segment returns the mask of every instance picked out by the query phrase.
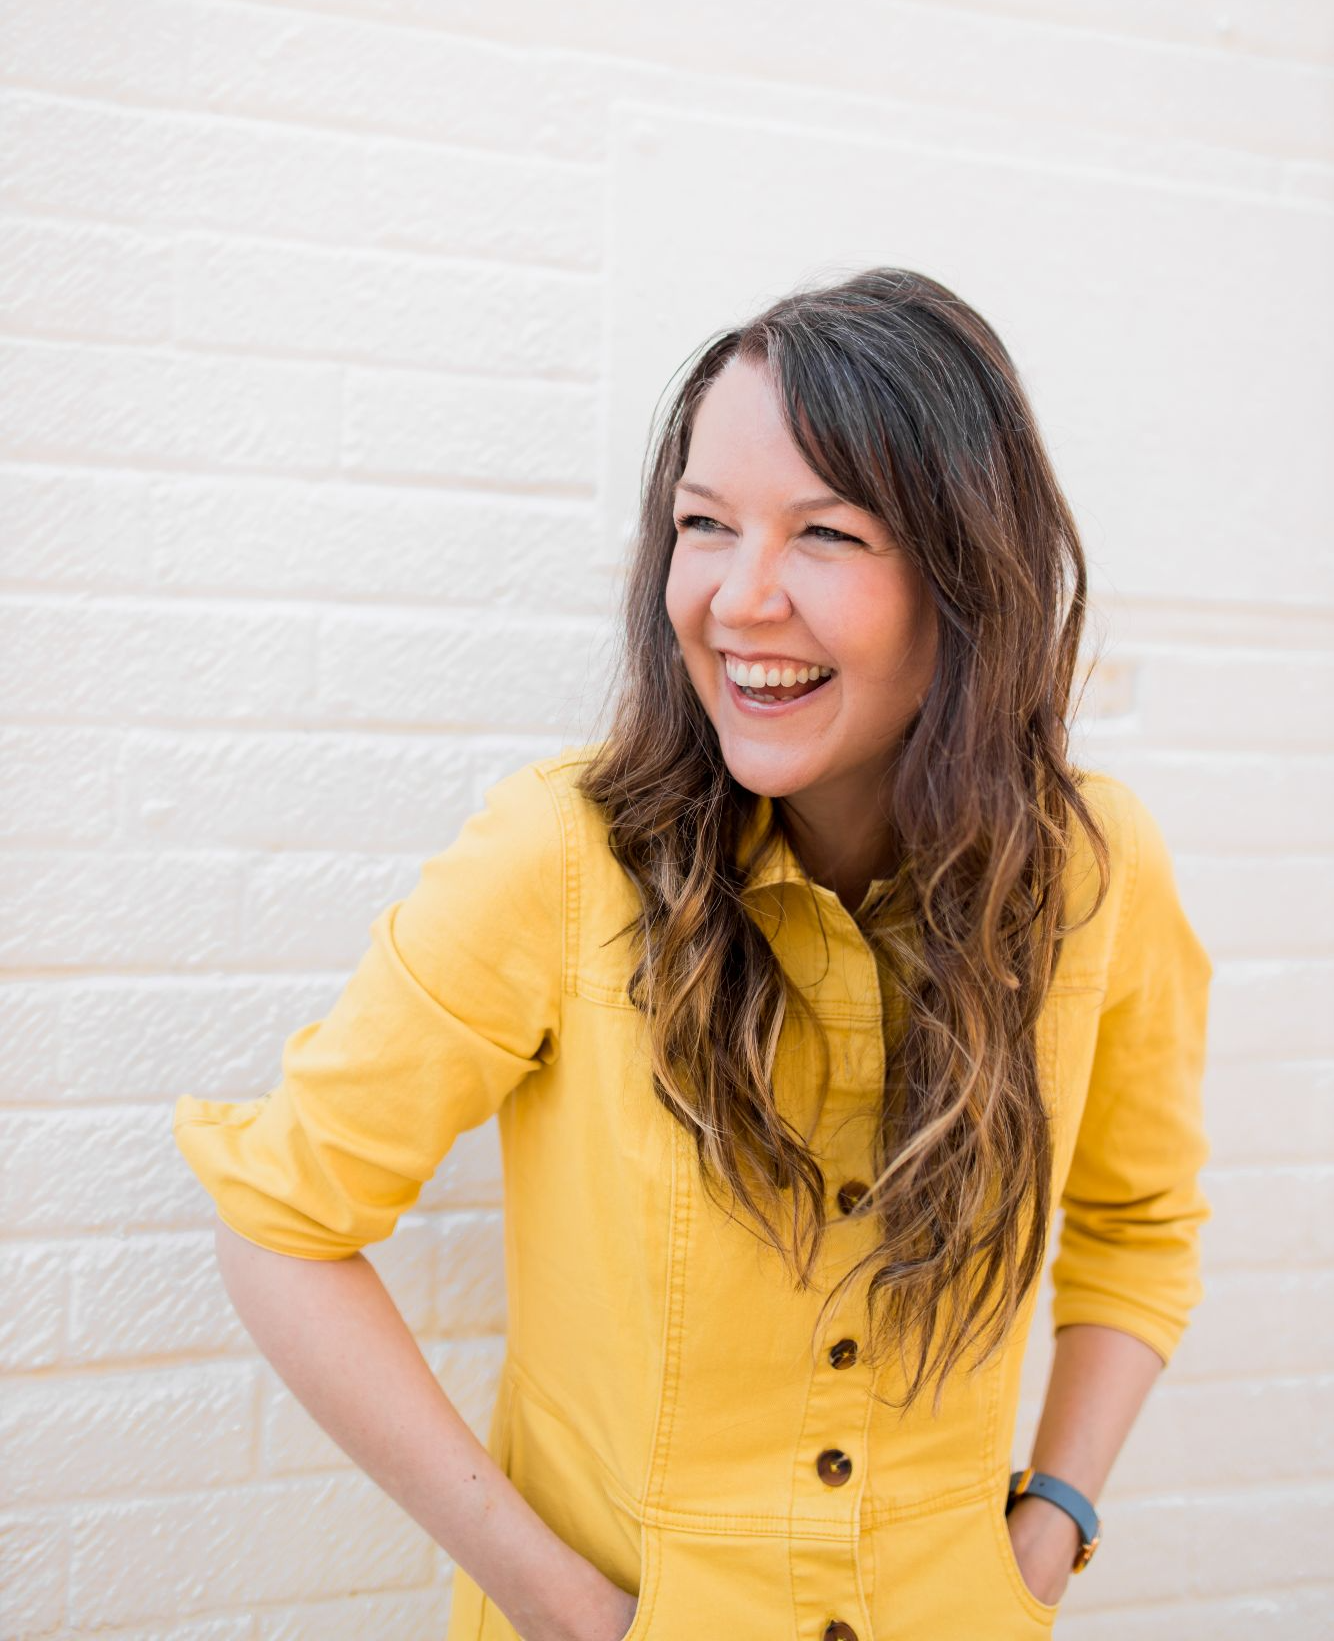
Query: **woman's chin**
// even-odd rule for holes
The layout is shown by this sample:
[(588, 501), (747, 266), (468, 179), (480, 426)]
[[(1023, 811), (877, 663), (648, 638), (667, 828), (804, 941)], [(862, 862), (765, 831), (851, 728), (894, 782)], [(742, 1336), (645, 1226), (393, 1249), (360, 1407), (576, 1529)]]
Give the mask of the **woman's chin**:
[(720, 735), (720, 747), (729, 772), (738, 783), (751, 792), (772, 798), (784, 797), (801, 791), (819, 779), (824, 759), (812, 755), (810, 748), (756, 745), (750, 737), (734, 731)]

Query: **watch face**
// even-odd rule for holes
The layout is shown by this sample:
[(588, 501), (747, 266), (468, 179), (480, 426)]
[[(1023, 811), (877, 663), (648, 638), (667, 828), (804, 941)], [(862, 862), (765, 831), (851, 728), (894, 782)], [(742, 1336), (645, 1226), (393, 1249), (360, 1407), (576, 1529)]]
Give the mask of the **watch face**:
[(1082, 1543), (1072, 1567), (1075, 1572), (1080, 1572), (1089, 1564), (1100, 1541), (1100, 1535), (1087, 1543)]

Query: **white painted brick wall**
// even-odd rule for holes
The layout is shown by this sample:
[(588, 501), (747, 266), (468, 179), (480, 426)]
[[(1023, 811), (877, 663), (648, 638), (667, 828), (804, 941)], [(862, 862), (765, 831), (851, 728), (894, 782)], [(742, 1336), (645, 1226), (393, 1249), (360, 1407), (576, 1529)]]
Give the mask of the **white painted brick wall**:
[[(615, 557), (647, 423), (636, 411), (705, 332), (826, 257), (923, 265), (989, 311), (982, 288), (924, 241), (896, 239), (895, 155), (1054, 192), (1046, 213), (957, 253), (1020, 272), (1014, 329), (998, 294), (988, 314), (1032, 355), (1026, 373), (1088, 536), (1103, 655), (1078, 728), (1077, 751), (1135, 784), (1169, 835), (1186, 904), (1217, 966), (1211, 1027), (1206, 1297), (1105, 1493), (1106, 1545), (1068, 1594), (1058, 1632), (1072, 1641), (1324, 1636), (1334, 1598), (1334, 1009), (1334, 578), (1328, 480), (1302, 452), (1329, 448), (1331, 333), (1322, 311), (1289, 311), (1334, 268), (1334, 17), (1324, 0), (961, 0), (950, 6), (859, 0), (818, 13), (782, 0), (559, 7), (523, 0), (0, 0), (0, 878), (7, 915), (0, 926), (0, 1638), (236, 1641), (440, 1636), (449, 1604), (449, 1560), (327, 1440), (252, 1349), (211, 1268), (210, 1206), (170, 1143), (168, 1108), (180, 1092), (248, 1099), (270, 1083), (285, 1035), (327, 1007), (363, 948), (368, 924), (509, 768), (583, 735), (603, 689)], [(505, 1323), (496, 1132), (466, 1134), (376, 1261), (442, 1381), (480, 1435), (489, 1416)], [(1130, 379), (1071, 391), (1052, 376), (1116, 281), (1099, 270), (1022, 324), (1031, 271), (1081, 234), (1080, 189), (1100, 213), (1083, 226), (1142, 255), (1150, 201), (1221, 224), (1223, 255), (1161, 276), (1200, 281), (1201, 319), (1172, 381)], [(812, 151), (844, 141), (866, 220), (830, 224), (745, 203), (784, 195), (749, 133)], [(1235, 394), (1254, 460), (1208, 468), (1217, 408)], [(1027, 1366), (1017, 1461), (1036, 1420), (1050, 1349), (1041, 1315)], [(1150, 334), (1167, 312), (1151, 281), (1141, 295)], [(1164, 392), (1183, 413), (1136, 427)], [(772, 197), (736, 189), (752, 163)], [(1257, 268), (1225, 299), (1221, 271)]]

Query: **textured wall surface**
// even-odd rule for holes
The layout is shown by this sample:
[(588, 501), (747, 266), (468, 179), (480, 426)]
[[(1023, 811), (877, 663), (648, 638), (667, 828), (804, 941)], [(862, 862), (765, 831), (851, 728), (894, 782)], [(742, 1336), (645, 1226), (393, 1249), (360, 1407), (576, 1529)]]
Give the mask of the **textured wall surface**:
[[(450, 1559), (326, 1439), (250, 1345), (212, 1267), (211, 1207), (172, 1145), (167, 1113), (178, 1093), (248, 1099), (271, 1084), (284, 1036), (333, 1001), (381, 905), (407, 890), (499, 774), (584, 734), (604, 688), (617, 565), (652, 403), (698, 340), (801, 278), (877, 261), (941, 277), (997, 324), (1023, 371), (1089, 549), (1099, 663), (1077, 726), (1076, 752), (1133, 783), (1164, 825), (1190, 915), (1213, 958), (1206, 1298), (1104, 1492), (1105, 1546), (1068, 1592), (1057, 1632), (1070, 1641), (1212, 1641), (1324, 1635), (1334, 1597), (1334, 1008), (1334, 557), (1330, 537), (1334, 28), (1325, 0), (962, 0), (953, 6), (853, 0), (822, 15), (784, 0), (558, 6), (471, 0), (0, 0), (0, 521), (0, 865), (6, 913), (0, 925), (0, 1636), (211, 1641), (439, 1637), (449, 1605)], [(446, 1388), (480, 1435), (489, 1413), (506, 1318), (493, 1126), (463, 1138), (376, 1262)], [(1014, 1461), (1024, 1463), (1051, 1347), (1039, 1314)]]

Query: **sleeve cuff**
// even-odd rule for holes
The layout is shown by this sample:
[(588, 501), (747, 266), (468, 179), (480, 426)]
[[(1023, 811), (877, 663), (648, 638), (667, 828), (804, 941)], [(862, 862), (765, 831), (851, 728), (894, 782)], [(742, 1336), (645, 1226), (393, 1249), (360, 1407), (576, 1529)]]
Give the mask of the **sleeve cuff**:
[(1165, 1366), (1169, 1363), (1185, 1330), (1184, 1326), (1173, 1326), (1136, 1308), (1102, 1300), (1081, 1302), (1068, 1300), (1051, 1308), (1053, 1334), (1064, 1326), (1078, 1324), (1094, 1324), (1115, 1328), (1130, 1334), (1154, 1350), (1161, 1358)]

